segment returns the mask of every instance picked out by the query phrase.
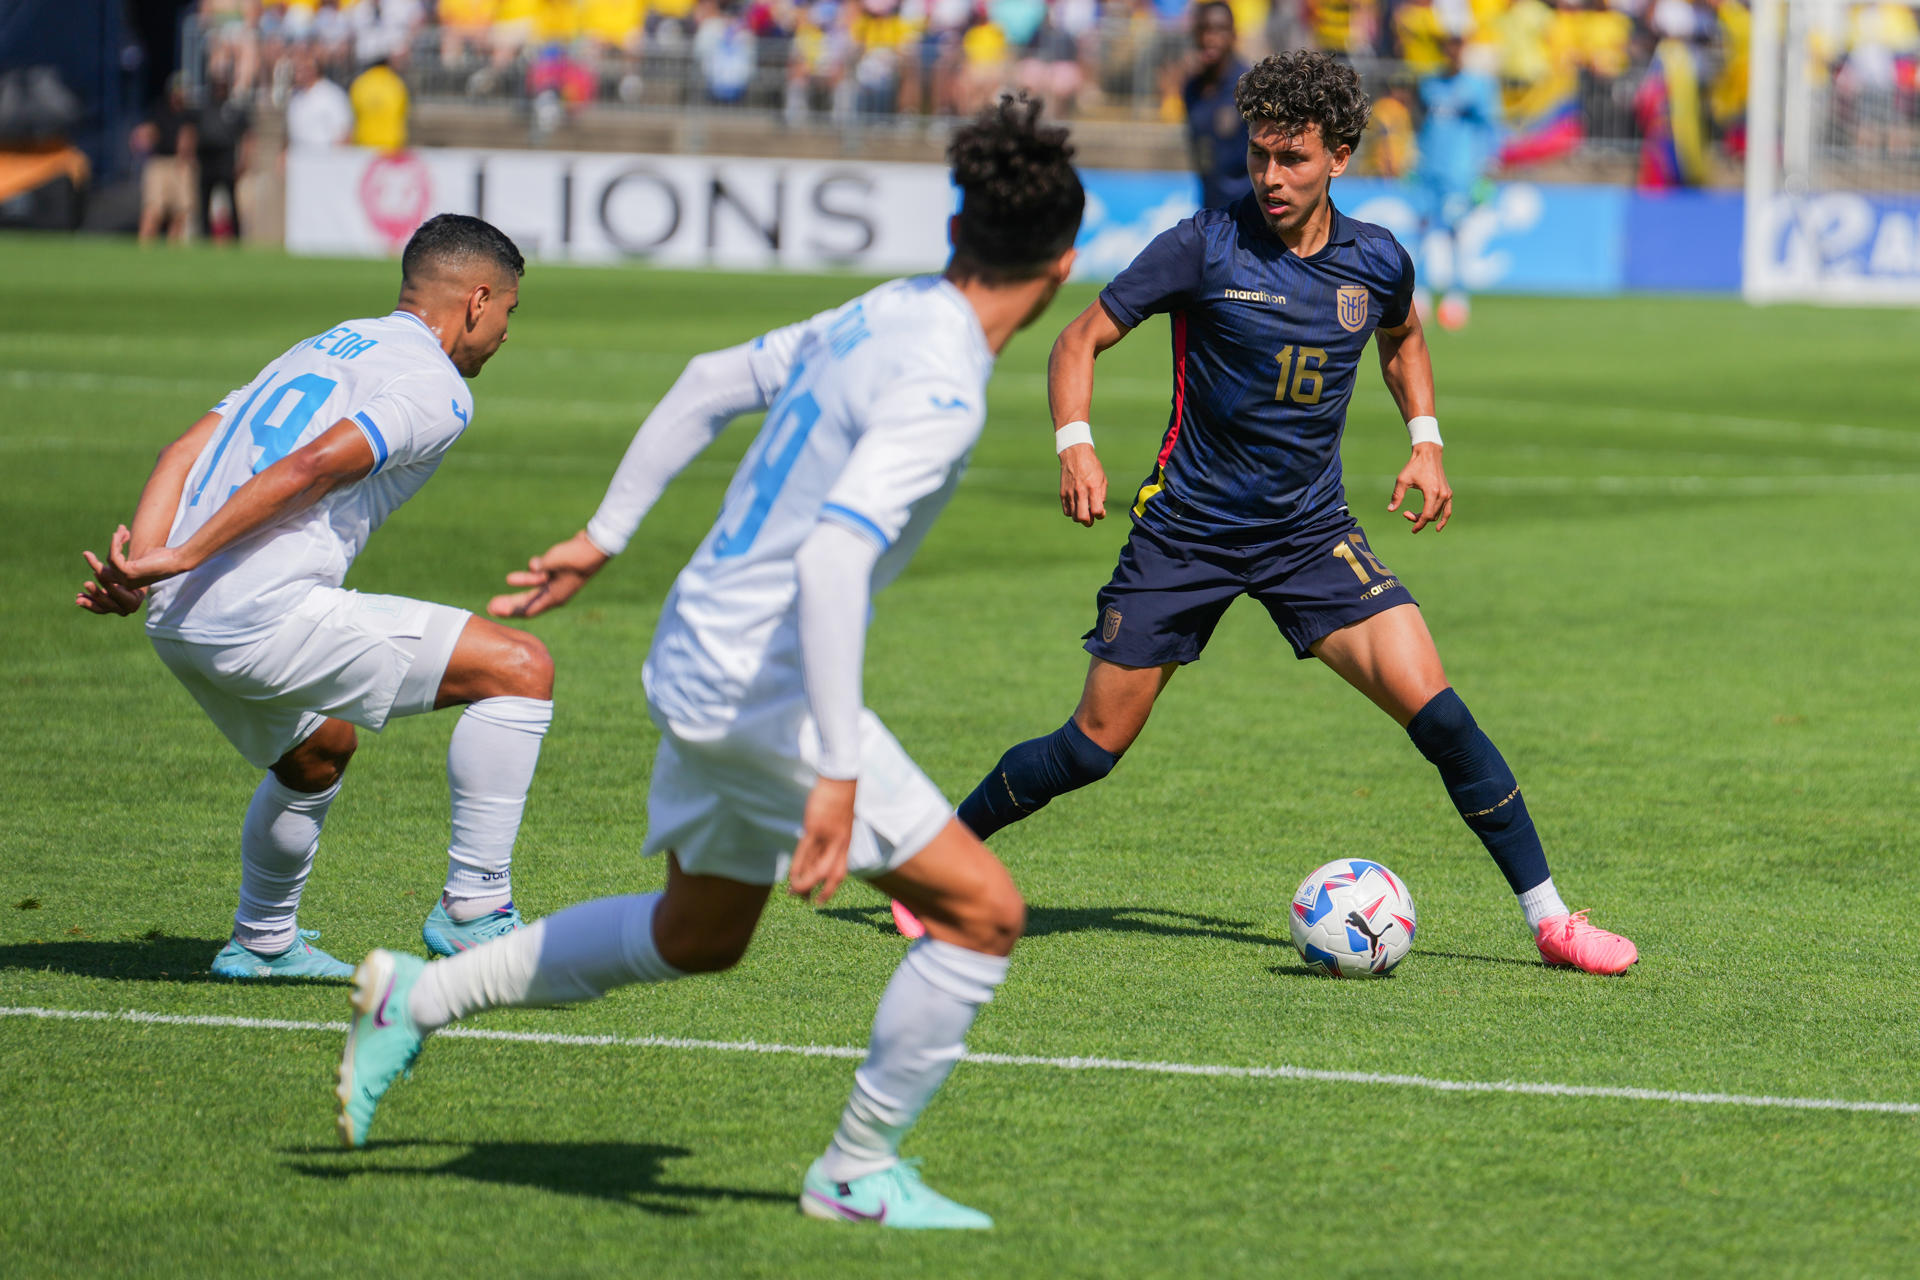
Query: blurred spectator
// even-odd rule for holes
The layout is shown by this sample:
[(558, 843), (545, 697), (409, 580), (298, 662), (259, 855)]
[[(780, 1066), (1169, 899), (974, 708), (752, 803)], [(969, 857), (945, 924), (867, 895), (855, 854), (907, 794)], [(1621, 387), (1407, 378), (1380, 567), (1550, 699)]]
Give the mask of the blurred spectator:
[(603, 73), (614, 75), (618, 95), (623, 101), (637, 102), (643, 89), (640, 57), (644, 44), (645, 0), (581, 0), (581, 32)]
[(702, 0), (696, 9), (698, 19), (692, 46), (694, 58), (699, 65), (707, 98), (716, 103), (730, 104), (742, 102), (749, 88), (756, 68), (756, 39), (742, 12), (725, 10), (716, 0)]
[(803, 123), (814, 110), (818, 99), (827, 99), (832, 117), (843, 120), (852, 114), (852, 85), (846, 74), (852, 53), (850, 32), (840, 0), (814, 0), (799, 10), (789, 52), (784, 111), (789, 124)]
[[(251, 151), (251, 114), (224, 80), (212, 79), (208, 85), (208, 96), (195, 117), (195, 148), (200, 225), (203, 235), (212, 240), (236, 239), (241, 233), (241, 209), (237, 191), (238, 180), (249, 164)], [(222, 199), (229, 215), (224, 220), (216, 219), (215, 195)]]
[(1375, 100), (1358, 159), (1361, 172), (1383, 177), (1404, 178), (1412, 175), (1417, 155), (1413, 110), (1414, 86), (1403, 78), (1391, 82), (1386, 93)]
[(920, 23), (904, 15), (900, 0), (857, 0), (850, 11), (851, 20), (849, 33), (854, 51), (854, 77), (856, 85), (856, 109), (864, 115), (892, 113), (918, 92), (910, 80), (918, 72), (918, 61), (913, 55), (918, 42)]
[(1749, 68), (1750, 15), (1746, 6), (1737, 0), (1723, 0), (1716, 8), (1722, 65), (1709, 94), (1710, 113), (1715, 130), (1722, 138), (1729, 156), (1736, 161), (1745, 160), (1746, 120)]
[(316, 54), (323, 66), (334, 69), (346, 67), (352, 39), (352, 29), (337, 0), (320, 0), (313, 13), (311, 42)]
[(1225, 0), (1205, 0), (1193, 10), (1192, 27), (1193, 55), (1181, 94), (1185, 115), (1191, 165), (1199, 180), (1201, 206), (1209, 208), (1224, 208), (1252, 190), (1247, 166), (1248, 128), (1235, 103), (1235, 86), (1247, 67), (1237, 57), (1234, 12)]
[(1373, 51), (1380, 32), (1379, 0), (1310, 0), (1310, 27), (1315, 44), (1326, 52), (1349, 55), (1364, 55)]
[(1012, 49), (1008, 34), (1000, 24), (976, 12), (976, 21), (965, 33), (961, 40), (962, 68), (957, 86), (956, 100), (959, 115), (973, 115), (993, 101), (1008, 83)]
[(505, 68), (516, 62), (523, 51), (533, 43), (536, 34), (539, 0), (496, 0), (491, 35), (494, 67)]
[(972, 0), (919, 0), (924, 11), (924, 23), (917, 50), (921, 96), (917, 109), (939, 115), (959, 114), (958, 83), (963, 70), (963, 40), (972, 19)]
[(435, 16), (440, 29), (440, 54), (442, 62), (450, 66), (458, 66), (485, 58), (491, 48), (496, 5), (493, 0), (438, 0)]
[(287, 100), (285, 125), (289, 150), (322, 149), (345, 145), (352, 135), (355, 117), (348, 95), (338, 84), (320, 74), (316, 60), (310, 51), (302, 49), (292, 56), (294, 90)]
[(1026, 48), (1017, 68), (1019, 86), (1031, 96), (1041, 101), (1048, 115), (1062, 117), (1072, 114), (1085, 79), (1078, 40), (1061, 22), (1078, 20), (1063, 12), (1068, 7), (1057, 0), (1046, 13), (1045, 20)]
[(134, 152), (144, 158), (141, 175), (141, 209), (138, 233), (140, 243), (149, 244), (164, 231), (175, 244), (187, 241), (195, 207), (194, 155), (196, 150), (195, 125), (187, 107), (182, 76), (177, 73), (169, 78), (166, 92), (146, 121), (134, 129), (131, 142)]
[(683, 48), (690, 42), (695, 29), (695, 0), (648, 0), (644, 29), (645, 37), (658, 42), (665, 48)]
[(1642, 141), (1637, 183), (1644, 188), (1657, 189), (1699, 185), (1707, 175), (1706, 143), (1697, 63), (1692, 49), (1685, 39), (1670, 36), (1656, 44), (1651, 64), (1633, 100)]
[(409, 94), (404, 81), (386, 59), (375, 62), (355, 78), (349, 88), (349, 96), (354, 115), (353, 141), (355, 145), (390, 151), (405, 148), (408, 137)]
[(410, 53), (415, 38), (424, 25), (429, 12), (423, 0), (354, 0), (344, 11), (353, 32), (353, 52), (355, 63), (363, 65), (386, 59), (403, 63)]
[(242, 95), (250, 92), (258, 73), (259, 53), (258, 27), (260, 14), (259, 0), (200, 0), (199, 21), (207, 47), (206, 73), (209, 79), (219, 78)]
[(1446, 291), (1437, 314), (1443, 328), (1459, 329), (1468, 321), (1468, 299), (1457, 269), (1459, 226), (1483, 196), (1482, 186), (1498, 146), (1501, 117), (1499, 90), (1491, 76), (1465, 67), (1465, 33), (1453, 30), (1441, 43), (1446, 66), (1419, 82), (1419, 97), (1423, 112), (1415, 171), (1416, 200), (1423, 218), (1427, 278), (1432, 287)]
[(597, 86), (595, 72), (574, 58), (564, 43), (548, 43), (542, 49), (527, 72), (526, 89), (532, 104), (535, 139), (544, 139), (594, 96)]

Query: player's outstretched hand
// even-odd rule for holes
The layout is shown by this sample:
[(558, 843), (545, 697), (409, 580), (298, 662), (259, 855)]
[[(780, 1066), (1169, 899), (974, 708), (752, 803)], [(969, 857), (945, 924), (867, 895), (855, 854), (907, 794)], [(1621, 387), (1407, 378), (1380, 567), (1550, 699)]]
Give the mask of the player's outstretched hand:
[(527, 570), (510, 572), (505, 578), (509, 585), (527, 589), (493, 597), (486, 608), (492, 616), (506, 618), (530, 618), (565, 604), (610, 558), (590, 541), (584, 531), (530, 559)]
[(1107, 479), (1092, 444), (1074, 444), (1060, 454), (1061, 473), (1060, 496), (1063, 515), (1089, 528), (1097, 520), (1104, 519)]
[(127, 616), (137, 611), (145, 599), (148, 589), (129, 587), (123, 582), (111, 564), (103, 562), (89, 550), (82, 552), (95, 578), (83, 584), (75, 599), (75, 604), (94, 613), (107, 616)]
[(847, 875), (847, 861), (853, 827), (856, 780), (818, 779), (809, 795), (804, 811), (803, 831), (793, 855), (789, 876), (789, 892), (803, 898), (812, 898), (822, 904), (829, 901)]
[(1416, 534), (1430, 523), (1437, 529), (1444, 529), (1452, 514), (1452, 492), (1444, 474), (1441, 446), (1429, 443), (1414, 445), (1410, 460), (1397, 476), (1388, 508), (1390, 512), (1399, 510), (1408, 490), (1418, 490), (1423, 496), (1422, 509), (1418, 512), (1407, 510), (1400, 514), (1413, 525), (1412, 532)]

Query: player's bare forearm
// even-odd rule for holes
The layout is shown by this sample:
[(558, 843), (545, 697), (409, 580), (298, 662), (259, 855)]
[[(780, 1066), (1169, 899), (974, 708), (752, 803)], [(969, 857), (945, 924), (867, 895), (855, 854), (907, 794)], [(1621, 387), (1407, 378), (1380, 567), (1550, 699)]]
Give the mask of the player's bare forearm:
[(371, 446), (355, 424), (344, 420), (306, 445), (272, 464), (243, 484), (187, 542), (178, 547), (156, 547), (139, 556), (128, 556), (118, 537), (110, 559), (127, 586), (144, 586), (190, 571), (233, 544), (313, 506), (332, 490), (370, 474), (376, 462)]
[(1406, 322), (1395, 330), (1378, 329), (1375, 336), (1384, 382), (1406, 421), (1422, 416), (1433, 416), (1435, 412), (1434, 380), (1430, 353), (1417, 314), (1410, 311)]
[[(1417, 314), (1410, 311), (1406, 322), (1397, 328), (1375, 331), (1384, 382), (1406, 421), (1435, 415), (1435, 397), (1431, 358)], [(1388, 510), (1401, 512), (1416, 534), (1429, 525), (1442, 531), (1452, 516), (1453, 495), (1445, 474), (1440, 444), (1423, 442), (1412, 446), (1409, 460), (1396, 477)], [(1418, 491), (1423, 498), (1420, 511), (1400, 510), (1409, 491)]]
[(186, 481), (196, 460), (222, 421), (221, 415), (209, 412), (178, 438), (161, 450), (153, 470), (143, 488), (131, 526), (130, 554), (136, 558), (163, 544), (177, 514)]
[(508, 584), (524, 590), (492, 597), (486, 609), (495, 617), (530, 618), (565, 604), (613, 557), (600, 549), (584, 530), (530, 559), (526, 570), (510, 572), (506, 578)]
[[(1048, 369), (1049, 404), (1055, 430), (1070, 423), (1090, 420), (1095, 359), (1122, 339), (1130, 331), (1118, 325), (1097, 300), (1061, 332), (1050, 353)], [(1086, 527), (1105, 516), (1106, 477), (1093, 446), (1081, 442), (1060, 451), (1061, 474), (1060, 495), (1063, 514)]]

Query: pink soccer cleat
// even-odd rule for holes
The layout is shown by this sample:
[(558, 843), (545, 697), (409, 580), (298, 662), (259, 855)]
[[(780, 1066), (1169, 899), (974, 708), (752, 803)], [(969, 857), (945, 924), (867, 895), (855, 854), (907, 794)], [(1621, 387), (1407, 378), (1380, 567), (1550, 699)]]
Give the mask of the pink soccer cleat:
[(894, 922), (900, 934), (910, 940), (917, 940), (926, 933), (925, 925), (909, 910), (897, 900), (890, 903)]
[(1588, 911), (1582, 910), (1568, 915), (1551, 917), (1541, 922), (1536, 935), (1536, 943), (1545, 962), (1550, 965), (1574, 967), (1589, 973), (1616, 975), (1624, 972), (1638, 960), (1637, 948), (1628, 938), (1594, 927), (1587, 922)]

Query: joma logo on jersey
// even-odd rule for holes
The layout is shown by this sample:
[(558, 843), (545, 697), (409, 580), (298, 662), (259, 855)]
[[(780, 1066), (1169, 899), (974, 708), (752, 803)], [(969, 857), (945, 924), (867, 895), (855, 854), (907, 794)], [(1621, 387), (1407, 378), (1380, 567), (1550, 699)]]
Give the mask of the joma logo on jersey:
[(1281, 306), (1285, 306), (1287, 301), (1284, 295), (1271, 294), (1261, 291), (1253, 291), (1233, 289), (1227, 289), (1222, 292), (1225, 299)]
[(1348, 332), (1358, 332), (1365, 326), (1370, 308), (1370, 293), (1364, 285), (1346, 285), (1339, 288), (1336, 294), (1338, 323)]

